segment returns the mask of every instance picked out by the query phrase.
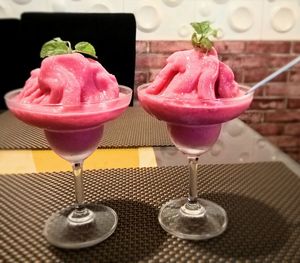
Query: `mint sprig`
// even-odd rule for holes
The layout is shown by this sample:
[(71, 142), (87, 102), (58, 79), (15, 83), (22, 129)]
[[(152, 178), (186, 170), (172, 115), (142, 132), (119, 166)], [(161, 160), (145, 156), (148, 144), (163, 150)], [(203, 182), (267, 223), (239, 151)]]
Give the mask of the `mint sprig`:
[(40, 57), (43, 58), (55, 55), (66, 54), (71, 54), (77, 52), (77, 53), (81, 53), (89, 55), (95, 58), (97, 58), (95, 49), (94, 48), (90, 43), (86, 42), (80, 42), (75, 45), (75, 49), (73, 50), (69, 41), (65, 41), (58, 37), (43, 44), (43, 45), (40, 52)]
[(75, 45), (75, 51), (73, 52), (77, 52), (90, 55), (97, 58), (95, 49), (90, 43), (86, 42), (80, 42)]
[(191, 23), (191, 25), (194, 29), (195, 31), (192, 36), (191, 40), (194, 47), (202, 49), (205, 51), (209, 51), (213, 46), (213, 38), (217, 38), (218, 34), (218, 30), (215, 29), (211, 27), (211, 23), (208, 21), (204, 21), (202, 22), (195, 22)]

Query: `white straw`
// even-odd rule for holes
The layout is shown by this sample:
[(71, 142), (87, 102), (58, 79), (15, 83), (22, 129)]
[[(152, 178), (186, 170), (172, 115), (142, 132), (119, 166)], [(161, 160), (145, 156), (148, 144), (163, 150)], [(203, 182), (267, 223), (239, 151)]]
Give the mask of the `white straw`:
[(291, 61), (287, 64), (276, 71), (274, 72), (270, 75), (259, 82), (249, 89), (246, 93), (247, 94), (251, 92), (253, 92), (257, 89), (265, 84), (269, 81), (276, 77), (278, 75), (282, 73), (291, 67), (300, 62), (300, 56), (298, 56), (298, 57)]

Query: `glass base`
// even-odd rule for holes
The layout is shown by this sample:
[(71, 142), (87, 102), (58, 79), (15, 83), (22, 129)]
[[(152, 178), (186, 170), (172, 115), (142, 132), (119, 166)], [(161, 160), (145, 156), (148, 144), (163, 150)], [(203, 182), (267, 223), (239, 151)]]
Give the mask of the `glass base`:
[(186, 206), (187, 202), (187, 198), (182, 198), (180, 199), (172, 200), (168, 202), (161, 207), (158, 219), (160, 224), (164, 230), (171, 234), (175, 236), (183, 239), (196, 240), (204, 240), (212, 238), (217, 236), (224, 232), (227, 226), (227, 216), (225, 210), (221, 207), (213, 202), (206, 200), (202, 199), (198, 199), (198, 204), (197, 209), (191, 209)]
[(98, 204), (87, 204), (85, 207), (89, 214), (86, 220), (70, 220), (70, 217), (75, 207), (69, 207), (55, 213), (53, 213), (47, 221), (43, 233), (49, 243), (57, 247), (68, 249), (78, 249), (92, 246), (104, 240), (114, 233), (116, 228), (118, 219), (116, 212), (109, 207)]

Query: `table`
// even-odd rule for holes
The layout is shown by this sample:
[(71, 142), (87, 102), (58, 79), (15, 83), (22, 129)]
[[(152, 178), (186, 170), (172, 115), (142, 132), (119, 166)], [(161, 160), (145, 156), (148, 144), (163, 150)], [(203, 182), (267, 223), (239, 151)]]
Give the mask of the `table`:
[[(299, 165), (239, 120), (235, 120), (224, 125), (220, 139), (214, 147), (200, 159), (198, 183), (200, 195), (222, 205), (228, 213), (229, 221), (228, 229), (221, 236), (206, 242), (190, 242), (173, 237), (161, 229), (156, 218), (161, 204), (173, 198), (186, 195), (187, 183), (187, 175), (186, 158), (170, 145), (165, 129), (137, 108), (131, 108), (117, 126), (129, 116), (132, 122), (130, 127), (132, 131), (138, 127), (140, 133), (136, 140), (142, 145), (129, 145), (133, 139), (129, 137), (126, 148), (100, 147), (85, 166), (85, 192), (87, 201), (104, 203), (115, 209), (120, 217), (116, 232), (107, 240), (93, 247), (77, 251), (66, 251), (52, 247), (44, 239), (41, 232), (45, 221), (51, 213), (73, 202), (73, 184), (69, 166), (54, 159), (50, 150), (40, 149), (2, 149), (0, 153), (0, 240), (1, 244), (0, 257), (4, 262), (37, 261), (64, 262), (68, 261), (117, 262), (285, 262), (300, 262), (300, 226), (300, 194)], [(154, 139), (149, 145), (144, 141), (143, 134)], [(11, 131), (6, 136), (16, 136), (19, 131)], [(6, 127), (6, 122), (0, 117), (1, 127)], [(44, 161), (51, 159), (51, 166)], [(35, 141), (41, 135), (34, 134)], [(116, 125), (107, 129), (116, 130)], [(0, 145), (5, 140), (1, 136)], [(11, 159), (14, 165), (8, 164)]]

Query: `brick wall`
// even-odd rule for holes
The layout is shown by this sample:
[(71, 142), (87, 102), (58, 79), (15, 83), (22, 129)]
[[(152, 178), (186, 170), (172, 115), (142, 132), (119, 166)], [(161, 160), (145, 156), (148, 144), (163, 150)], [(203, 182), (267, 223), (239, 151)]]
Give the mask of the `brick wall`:
[[(245, 122), (280, 148), (294, 159), (300, 162), (300, 63), (288, 71), (275, 78), (264, 87), (256, 92), (254, 100), (249, 110), (239, 117)], [(251, 85), (259, 81), (300, 54), (300, 41), (295, 42), (289, 41), (219, 41), (214, 44), (222, 60), (233, 69), (237, 81), (242, 84)], [(152, 81), (155, 76), (158, 72), (165, 64), (165, 60), (172, 52), (191, 48), (190, 41), (138, 41), (136, 47), (137, 54), (136, 63), (136, 86), (146, 82)]]

